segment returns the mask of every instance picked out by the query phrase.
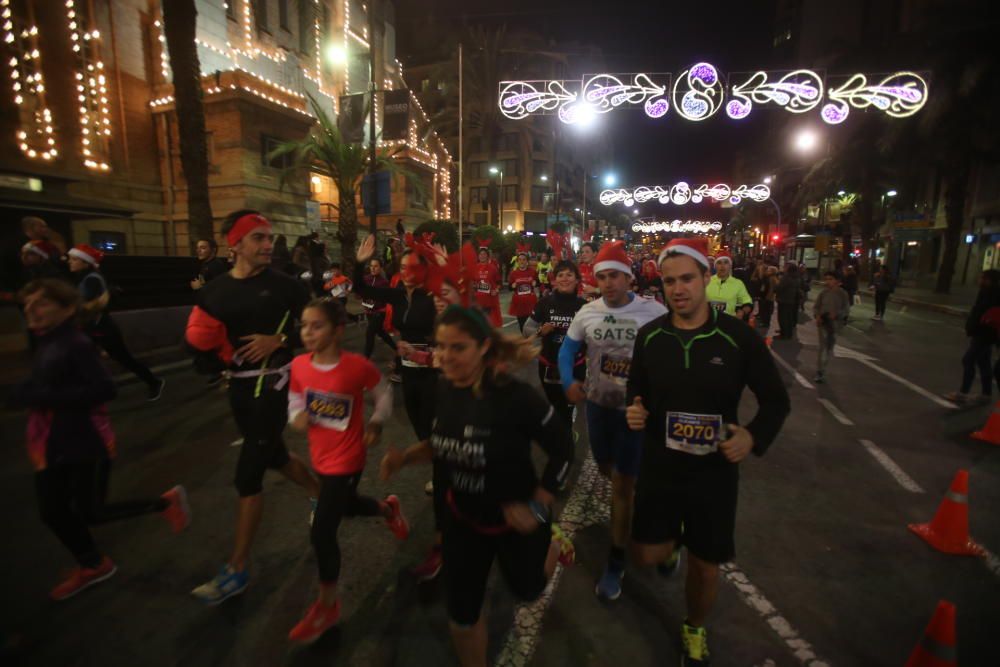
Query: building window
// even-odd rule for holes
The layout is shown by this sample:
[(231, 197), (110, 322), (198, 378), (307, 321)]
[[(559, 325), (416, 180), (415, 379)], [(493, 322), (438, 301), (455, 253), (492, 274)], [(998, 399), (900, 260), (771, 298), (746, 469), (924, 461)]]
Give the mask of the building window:
[(313, 9), (311, 0), (299, 0), (298, 7), (299, 29), (299, 49), (302, 54), (311, 54), (313, 43), (314, 20)]
[(288, 30), (288, 0), (278, 0), (279, 18), (279, 24), (282, 29)]
[(261, 135), (261, 164), (266, 167), (277, 169), (285, 169), (291, 166), (292, 162), (292, 157), (288, 154), (273, 158), (270, 157), (270, 153), (280, 146), (284, 140), (271, 136), (265, 135)]
[(499, 143), (499, 151), (514, 151), (518, 150), (518, 134), (505, 134), (501, 136)]
[(539, 179), (543, 176), (550, 176), (547, 161), (535, 160), (533, 162), (533, 175), (534, 179)]
[(420, 86), (421, 88), (421, 92), (427, 93), (430, 89), (430, 80), (425, 78), (421, 82)]
[(227, 18), (235, 20), (235, 3), (239, 0), (226, 0), (225, 5)]
[(519, 159), (507, 159), (502, 162), (501, 168), (503, 171), (505, 177), (513, 177), (518, 176), (519, 166)]
[(470, 164), (470, 177), (472, 178), (479, 179), (488, 178), (488, 170), (485, 162), (474, 162)]
[(544, 186), (532, 186), (531, 191), (531, 197), (530, 208), (536, 210), (545, 210), (545, 196), (548, 192), (548, 188)]
[(503, 188), (503, 203), (513, 203), (518, 206), (519, 202), (519, 186), (515, 185), (505, 185)]
[(532, 140), (532, 152), (542, 152), (544, 149), (543, 143), (541, 139), (535, 136)]
[[(262, 31), (268, 31), (267, 0), (252, 0), (253, 2), (254, 16), (257, 28)], [(249, 2), (250, 0), (244, 0)]]
[(474, 187), (470, 188), (470, 203), (486, 203), (488, 200), (488, 188), (484, 186), (482, 187)]

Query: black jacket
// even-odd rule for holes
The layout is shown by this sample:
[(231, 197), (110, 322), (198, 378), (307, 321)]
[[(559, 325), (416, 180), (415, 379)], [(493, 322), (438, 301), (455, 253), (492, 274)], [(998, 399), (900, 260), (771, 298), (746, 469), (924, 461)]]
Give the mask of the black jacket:
[(967, 335), (983, 343), (994, 343), (997, 339), (997, 334), (994, 328), (982, 323), (982, 317), (992, 307), (1000, 306), (1000, 289), (989, 287), (985, 287), (980, 289), (975, 303), (971, 309), (965, 325), (965, 330)]
[(366, 283), (364, 263), (356, 263), (353, 280), (354, 292), (364, 299), (383, 302), (393, 307), (391, 324), (393, 328), (399, 332), (403, 341), (416, 344), (431, 344), (435, 319), (437, 315), (432, 295), (422, 288), (415, 288), (408, 299), (405, 287), (375, 287)]

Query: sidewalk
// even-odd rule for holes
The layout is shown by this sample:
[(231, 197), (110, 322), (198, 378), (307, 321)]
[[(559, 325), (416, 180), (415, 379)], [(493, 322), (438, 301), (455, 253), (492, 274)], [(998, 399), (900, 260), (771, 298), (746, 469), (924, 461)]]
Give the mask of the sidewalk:
[[(897, 287), (890, 297), (890, 302), (905, 306), (925, 309), (965, 319), (976, 299), (978, 287), (955, 286), (950, 294), (939, 294), (930, 289), (905, 287)], [(867, 289), (867, 285), (862, 285), (859, 290), (862, 299), (874, 300), (873, 292)], [(813, 282), (814, 289), (822, 289), (822, 282)]]

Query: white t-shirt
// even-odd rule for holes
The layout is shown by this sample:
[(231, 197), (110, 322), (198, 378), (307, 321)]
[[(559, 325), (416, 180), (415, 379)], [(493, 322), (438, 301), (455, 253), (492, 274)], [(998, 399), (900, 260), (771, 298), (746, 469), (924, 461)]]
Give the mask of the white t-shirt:
[(572, 339), (587, 344), (587, 375), (585, 387), (588, 400), (605, 407), (625, 409), (626, 385), (635, 341), (638, 329), (650, 321), (666, 313), (668, 309), (653, 299), (632, 294), (632, 300), (626, 305), (616, 308), (609, 307), (603, 298), (587, 303), (576, 314), (566, 334)]

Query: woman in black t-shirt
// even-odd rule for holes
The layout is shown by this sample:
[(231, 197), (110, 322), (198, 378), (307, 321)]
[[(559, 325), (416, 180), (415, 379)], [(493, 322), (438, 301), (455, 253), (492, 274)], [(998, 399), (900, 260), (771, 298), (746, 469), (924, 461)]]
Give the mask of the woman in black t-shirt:
[[(570, 434), (553, 408), (531, 387), (498, 369), (531, 361), (536, 350), (527, 339), (505, 337), (490, 326), (480, 311), (452, 305), (438, 318), (435, 333), (435, 357), (443, 374), (437, 385), (432, 436), (402, 452), (391, 448), (382, 460), (381, 475), (384, 480), (409, 463), (434, 461), (442, 468), (447, 487), (448, 510), (444, 520), (443, 552), (451, 632), (461, 665), (481, 665), (486, 661), (486, 626), (481, 612), (489, 573), (495, 558), (512, 593), (525, 600), (538, 598), (559, 561), (572, 562), (571, 545), (550, 525), (553, 497), (564, 483), (574, 456)], [(531, 441), (537, 441), (549, 457), (540, 481), (531, 459)]]

